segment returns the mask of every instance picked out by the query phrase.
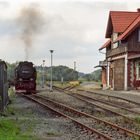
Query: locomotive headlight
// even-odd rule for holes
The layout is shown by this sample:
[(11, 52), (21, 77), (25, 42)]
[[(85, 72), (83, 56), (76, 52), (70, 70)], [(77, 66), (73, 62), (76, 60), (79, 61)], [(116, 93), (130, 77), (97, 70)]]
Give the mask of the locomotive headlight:
[(33, 78), (30, 78), (30, 81), (33, 81)]

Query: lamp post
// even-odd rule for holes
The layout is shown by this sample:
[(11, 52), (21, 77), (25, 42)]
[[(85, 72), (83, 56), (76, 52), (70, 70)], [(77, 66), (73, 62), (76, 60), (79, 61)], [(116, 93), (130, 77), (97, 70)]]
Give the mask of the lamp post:
[(52, 73), (53, 75), (52, 70), (52, 60), (53, 62), (52, 58), (53, 59), (52, 55), (54, 51), (55, 50), (50, 50), (51, 56), (51, 75), (50, 88), (51, 93), (53, 91), (52, 78)]
[(45, 60), (43, 60), (42, 69), (42, 88), (44, 88), (44, 87), (45, 77), (44, 79), (45, 73), (44, 69), (45, 65)]
[(75, 74), (76, 72), (76, 61), (74, 61), (74, 71), (73, 76), (74, 74), (74, 79), (72, 80), (76, 80), (76, 76), (77, 77)]

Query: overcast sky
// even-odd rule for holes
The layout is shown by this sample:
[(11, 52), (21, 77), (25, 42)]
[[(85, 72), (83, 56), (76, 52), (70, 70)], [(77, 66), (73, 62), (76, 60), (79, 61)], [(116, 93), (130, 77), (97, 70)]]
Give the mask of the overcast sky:
[(127, 10), (136, 11), (136, 9), (140, 7), (140, 3), (139, 0), (116, 0), (118, 1), (110, 0), (48, 0), (4, 0), (0, 2), (0, 58), (11, 63), (16, 61), (20, 61), (25, 60), (25, 47), (22, 41), (19, 37), (17, 33), (19, 28), (16, 23), (16, 20), (19, 15), (21, 9), (30, 5), (32, 5), (40, 9), (42, 16), (44, 20), (44, 24), (40, 25), (43, 30), (35, 37), (29, 50), (30, 50), (29, 60), (38, 65), (42, 65), (42, 60), (46, 60), (46, 66), (50, 66), (50, 54), (49, 50), (51, 49), (55, 50), (53, 56), (53, 65), (65, 65), (72, 68), (75, 60), (77, 64), (77, 70), (83, 72), (88, 73), (94, 71), (94, 66), (98, 65), (98, 61), (104, 59), (104, 55), (99, 53), (98, 49), (102, 46), (105, 41), (105, 34), (108, 17), (109, 10)]

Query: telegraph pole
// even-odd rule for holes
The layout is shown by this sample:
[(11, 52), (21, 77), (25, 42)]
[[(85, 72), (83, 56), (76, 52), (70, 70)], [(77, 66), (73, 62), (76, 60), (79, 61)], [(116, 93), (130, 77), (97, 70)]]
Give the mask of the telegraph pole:
[(77, 76), (74, 75), (74, 80), (78, 80), (78, 71), (76, 71), (76, 61), (74, 61), (74, 72), (76, 75)]
[(53, 75), (53, 71), (52, 67), (53, 63), (52, 62), (53, 62), (53, 58), (52, 53), (53, 55), (54, 50), (50, 50), (51, 55), (51, 75), (50, 88), (51, 93), (53, 90), (52, 79)]
[(74, 74), (74, 80), (76, 80), (75, 71), (76, 73), (76, 61), (74, 61), (74, 71), (73, 76)]
[(76, 61), (74, 61), (74, 71), (76, 71)]

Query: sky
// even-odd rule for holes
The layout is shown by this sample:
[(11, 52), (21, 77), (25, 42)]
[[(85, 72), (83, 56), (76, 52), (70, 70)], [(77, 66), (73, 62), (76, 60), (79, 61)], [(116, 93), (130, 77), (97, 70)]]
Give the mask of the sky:
[(49, 50), (54, 50), (53, 57), (53, 65), (64, 65), (73, 68), (75, 60), (76, 64), (76, 70), (81, 71), (79, 72), (89, 73), (95, 70), (94, 66), (96, 66), (100, 60), (104, 60), (105, 56), (104, 54), (99, 53), (98, 49), (106, 42), (105, 35), (108, 18), (109, 11), (135, 11), (140, 8), (140, 4), (139, 0), (102, 0), (0, 0), (0, 59), (4, 60), (11, 63), (18, 61), (25, 61), (25, 45), (22, 40), (19, 31), (21, 27), (17, 24), (17, 20), (21, 12), (24, 7), (34, 6), (40, 11), (43, 22), (39, 28), (40, 32), (36, 33), (32, 40), (32, 45), (28, 48), (29, 56), (28, 60), (33, 62), (36, 65), (41, 65), (45, 59), (45, 66), (50, 66), (50, 58), (51, 58)]

